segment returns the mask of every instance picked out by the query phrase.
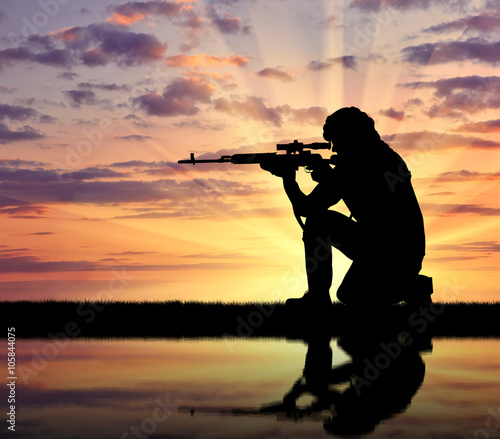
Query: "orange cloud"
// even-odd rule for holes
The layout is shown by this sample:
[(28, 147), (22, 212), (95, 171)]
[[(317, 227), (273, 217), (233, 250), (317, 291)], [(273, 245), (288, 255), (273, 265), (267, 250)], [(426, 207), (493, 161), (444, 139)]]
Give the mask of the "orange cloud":
[(65, 42), (70, 42), (81, 36), (81, 29), (77, 27), (69, 27), (65, 28), (61, 28), (58, 32), (49, 34), (55, 38)]
[(182, 13), (193, 10), (191, 4), (196, 2), (198, 0), (184, 0), (166, 1), (153, 0), (146, 2), (130, 2), (122, 4), (113, 8), (113, 15), (107, 19), (107, 22), (117, 23), (123, 25), (130, 25), (136, 22), (144, 20), (149, 16), (165, 16), (172, 18)]
[(191, 68), (208, 67), (218, 67), (230, 65), (240, 67), (244, 67), (249, 62), (249, 58), (246, 58), (240, 55), (236, 55), (232, 54), (226, 57), (205, 54), (191, 55), (190, 56), (183, 54), (167, 57), (165, 62), (168, 66), (175, 67), (186, 67)]
[(216, 72), (212, 72), (210, 75), (214, 81), (220, 85), (223, 89), (231, 89), (237, 87), (237, 84), (235, 80), (234, 82), (233, 76), (229, 72), (225, 72), (223, 75)]
[(135, 13), (131, 15), (125, 15), (115, 12), (114, 14), (105, 21), (110, 22), (112, 22), (117, 23), (123, 25), (130, 25), (136, 22), (144, 20), (147, 16), (144, 14), (139, 13)]

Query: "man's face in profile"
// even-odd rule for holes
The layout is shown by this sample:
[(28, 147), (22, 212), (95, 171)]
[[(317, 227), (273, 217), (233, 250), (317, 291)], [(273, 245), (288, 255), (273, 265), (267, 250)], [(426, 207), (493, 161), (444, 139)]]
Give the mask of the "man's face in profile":
[(326, 141), (334, 143), (333, 134), (332, 130), (331, 123), (329, 123), (329, 117), (328, 117), (325, 122), (324, 126), (323, 127), (323, 137)]
[(331, 150), (334, 152), (340, 152), (339, 149), (343, 149), (342, 146), (345, 142), (343, 142), (341, 134), (338, 129), (334, 132), (332, 121), (327, 118), (325, 123), (323, 127), (323, 137), (326, 141), (330, 142), (332, 146)]

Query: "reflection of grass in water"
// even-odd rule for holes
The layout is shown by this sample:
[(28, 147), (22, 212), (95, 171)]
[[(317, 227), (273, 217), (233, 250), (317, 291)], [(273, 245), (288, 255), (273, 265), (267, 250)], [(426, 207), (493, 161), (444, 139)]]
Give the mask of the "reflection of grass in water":
[(174, 301), (97, 301), (43, 300), (39, 301), (6, 301), (0, 303), (0, 319), (9, 327), (15, 326), (17, 337), (43, 337), (65, 333), (72, 337), (164, 337), (262, 336), (269, 337), (301, 336), (312, 329), (334, 336), (357, 330), (368, 331), (395, 329), (409, 324), (415, 329), (429, 326), (435, 336), (500, 336), (500, 302), (468, 302), (436, 303), (426, 314), (401, 304), (375, 312), (369, 310), (362, 312), (347, 307), (340, 303), (335, 303), (331, 313), (322, 317), (315, 315), (306, 318), (302, 315), (289, 316), (283, 303), (271, 302), (214, 302), (194, 301), (190, 302)]

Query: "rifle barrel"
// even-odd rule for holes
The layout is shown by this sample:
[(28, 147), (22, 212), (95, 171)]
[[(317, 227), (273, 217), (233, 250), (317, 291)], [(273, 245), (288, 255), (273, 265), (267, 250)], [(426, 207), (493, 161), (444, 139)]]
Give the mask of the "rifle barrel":
[(194, 153), (191, 153), (190, 159), (183, 160), (179, 160), (177, 164), (193, 164), (193, 165), (197, 163), (220, 163), (231, 162), (231, 156), (226, 155), (216, 159), (195, 159), (194, 157)]

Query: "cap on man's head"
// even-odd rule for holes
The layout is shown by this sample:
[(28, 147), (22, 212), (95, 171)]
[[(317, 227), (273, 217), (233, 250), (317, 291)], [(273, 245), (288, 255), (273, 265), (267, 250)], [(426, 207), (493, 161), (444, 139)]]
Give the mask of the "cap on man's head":
[(371, 140), (380, 140), (380, 137), (375, 129), (374, 120), (358, 108), (353, 106), (341, 108), (326, 118), (324, 128), (325, 134), (329, 137), (335, 137), (337, 136), (348, 137), (352, 136), (358, 139)]

